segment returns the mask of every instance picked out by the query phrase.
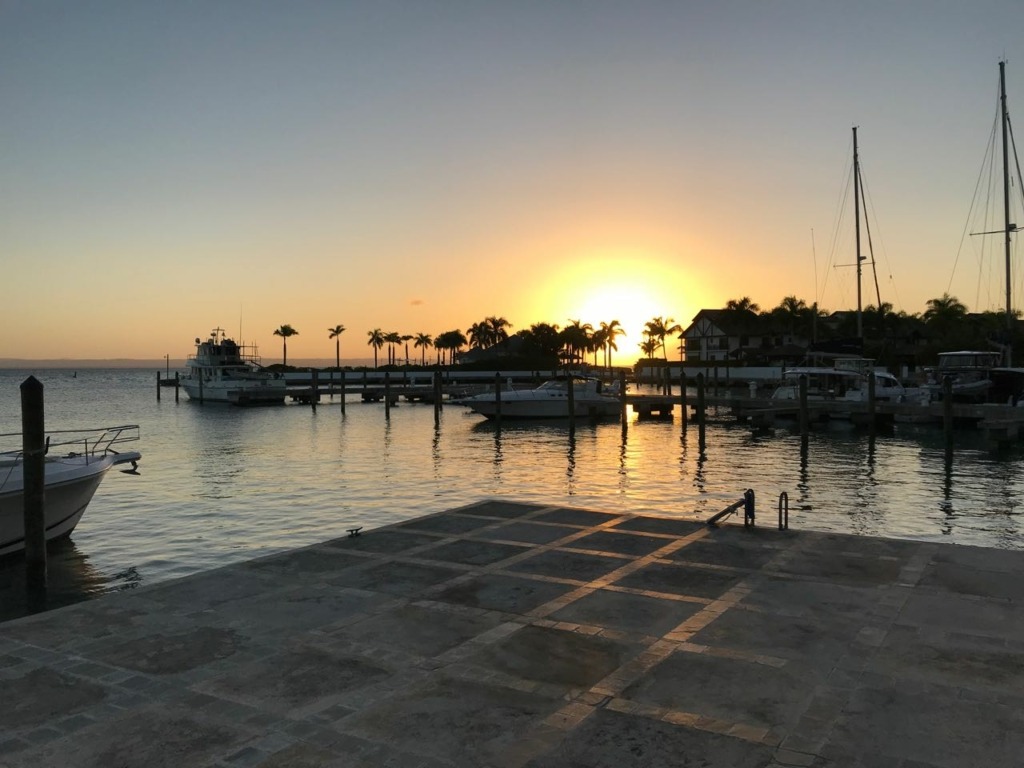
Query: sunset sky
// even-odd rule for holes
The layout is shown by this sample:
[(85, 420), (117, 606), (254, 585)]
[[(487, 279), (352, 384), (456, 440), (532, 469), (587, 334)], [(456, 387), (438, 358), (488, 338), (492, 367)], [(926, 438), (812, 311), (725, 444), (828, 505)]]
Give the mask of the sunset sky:
[[(856, 124), (882, 301), (911, 314), (948, 290), (975, 311), (1004, 306), (1000, 239), (965, 236), (982, 227), (970, 213), (996, 112), (999, 60), (1006, 58), (1010, 117), (1024, 115), (1024, 41), (1020, 0), (655, 2), (552, 1), (184, 2), (0, 0), (0, 317), (0, 358), (180, 358), (193, 351), (192, 340), (218, 326), (259, 345), (267, 363), (281, 359), (274, 329), (287, 322), (300, 332), (289, 343), (289, 359), (334, 357), (328, 328), (343, 323), (342, 358), (371, 357), (367, 330), (439, 334), (498, 314), (518, 330), (536, 322), (620, 321), (630, 335), (618, 341), (622, 363), (636, 358), (643, 323), (658, 314), (687, 325), (697, 311), (744, 295), (768, 309), (790, 294), (832, 310), (855, 308), (852, 199), (845, 196)], [(869, 271), (863, 280), (865, 305), (876, 301)]]

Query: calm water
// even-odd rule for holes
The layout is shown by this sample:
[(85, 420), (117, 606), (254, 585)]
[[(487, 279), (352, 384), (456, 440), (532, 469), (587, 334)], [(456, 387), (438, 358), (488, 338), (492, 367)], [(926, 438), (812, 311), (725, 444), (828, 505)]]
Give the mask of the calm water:
[[(324, 399), (317, 411), (298, 405), (257, 409), (195, 404), (164, 389), (162, 402), (156, 402), (155, 371), (89, 370), (79, 371), (32, 371), (45, 385), (47, 428), (62, 429), (136, 423), (142, 426), (140, 477), (110, 472), (67, 546), (50, 555), (51, 588), (74, 595), (110, 591), (180, 576), (273, 551), (338, 537), (355, 524), (369, 528), (474, 502), (489, 497), (686, 517), (707, 517), (740, 498), (746, 487), (756, 491), (760, 525), (772, 525), (780, 492), (789, 494), (792, 527), (1024, 549), (1020, 504), (1024, 496), (1024, 452), (993, 456), (969, 433), (960, 436), (951, 462), (947, 462), (939, 429), (914, 427), (872, 441), (863, 433), (837, 426), (812, 434), (804, 452), (799, 436), (781, 429), (772, 435), (757, 435), (723, 415), (708, 425), (706, 454), (699, 454), (695, 427), (682, 434), (678, 411), (673, 421), (630, 421), (625, 431), (618, 422), (579, 425), (572, 442), (565, 424), (493, 425), (457, 406), (447, 406), (436, 429), (432, 406), (400, 404), (386, 421), (383, 406), (350, 400), (344, 417), (336, 400)], [(20, 389), (28, 371), (0, 371), (0, 432), (20, 432)], [(19, 562), (0, 562), (0, 619), (18, 586)]]

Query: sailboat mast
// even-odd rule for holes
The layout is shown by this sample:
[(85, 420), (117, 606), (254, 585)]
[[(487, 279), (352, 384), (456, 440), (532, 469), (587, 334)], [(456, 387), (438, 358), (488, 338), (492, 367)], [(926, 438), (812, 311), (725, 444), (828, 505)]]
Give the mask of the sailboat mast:
[(1009, 172), (1008, 153), (1008, 118), (1005, 79), (1005, 61), (1000, 61), (999, 65), (1000, 71), (1000, 97), (1001, 105), (1003, 169), (1004, 203), (1004, 236), (1006, 283), (1006, 310), (1008, 333), (1012, 333), (1013, 327), (1013, 314), (1011, 300), (1011, 233), (1012, 227), (1010, 220)]
[(853, 126), (853, 168), (854, 190), (855, 216), (856, 264), (857, 286), (857, 337), (863, 337), (862, 305), (862, 291), (861, 286), (862, 264), (860, 233), (860, 185), (859, 158), (857, 138), (857, 127)]

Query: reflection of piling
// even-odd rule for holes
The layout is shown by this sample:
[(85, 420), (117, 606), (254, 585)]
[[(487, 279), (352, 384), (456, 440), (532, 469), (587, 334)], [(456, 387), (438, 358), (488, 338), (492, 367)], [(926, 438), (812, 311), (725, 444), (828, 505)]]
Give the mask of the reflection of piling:
[(177, 370), (175, 373), (175, 403), (179, 403), (179, 390), (180, 386), (179, 373)]
[(24, 548), (26, 571), (26, 587), (31, 594), (45, 589), (47, 578), (45, 526), (44, 481), (45, 441), (43, 384), (31, 375), (21, 386), (23, 461), (23, 490)]
[(386, 419), (390, 419), (391, 396), (390, 393), (390, 371), (386, 371), (384, 379), (384, 389), (385, 415)]
[(702, 372), (697, 374), (697, 418), (699, 431), (698, 436), (699, 451), (703, 454), (706, 444), (706, 425), (705, 394), (705, 374)]
[(802, 437), (806, 438), (808, 434), (809, 428), (808, 398), (808, 380), (806, 374), (801, 374), (799, 378), (799, 417), (800, 433)]

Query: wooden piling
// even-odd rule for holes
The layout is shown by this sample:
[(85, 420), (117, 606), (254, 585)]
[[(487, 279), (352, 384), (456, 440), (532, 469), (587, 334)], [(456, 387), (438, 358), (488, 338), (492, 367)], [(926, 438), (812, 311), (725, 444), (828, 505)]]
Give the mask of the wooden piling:
[(199, 400), (200, 404), (204, 404), (204, 391), (203, 376), (200, 370), (197, 377), (199, 384)]
[(620, 411), (620, 418), (624, 429), (627, 423), (626, 375), (625, 371), (619, 371), (619, 389)]
[(439, 425), (441, 409), (441, 402), (443, 394), (441, 371), (435, 371), (432, 376), (433, 392), (434, 418), (435, 426)]
[(47, 579), (45, 507), (44, 491), (45, 483), (45, 444), (43, 384), (34, 377), (30, 376), (21, 385), (23, 472), (23, 498), (24, 548), (27, 592), (34, 594), (45, 591)]
[(175, 373), (175, 403), (179, 403), (180, 381), (180, 375), (177, 370)]
[(568, 380), (568, 387), (567, 394), (569, 425), (570, 436), (573, 436), (575, 431), (575, 401), (574, 392), (575, 382), (573, 377), (570, 373)]
[(390, 371), (386, 371), (384, 379), (384, 390), (385, 412), (386, 421), (390, 419), (391, 396), (390, 391)]
[(698, 435), (699, 452), (703, 453), (706, 446), (705, 399), (705, 376), (703, 372), (697, 374), (697, 405)]
[(686, 388), (686, 381), (685, 370), (681, 366), (680, 373), (680, 394), (681, 416), (681, 429), (685, 434), (688, 418), (688, 408)]
[(315, 369), (311, 371), (311, 378), (310, 399), (312, 411), (315, 413), (317, 409), (317, 403), (319, 396), (318, 376), (319, 372)]
[(953, 390), (952, 377), (948, 375), (943, 378), (942, 386), (943, 400), (943, 425), (945, 441), (947, 446), (952, 446), (953, 442)]
[(500, 372), (495, 372), (495, 418), (496, 422), (500, 423), (502, 414), (501, 380), (501, 376)]
[(868, 377), (868, 406), (869, 434), (873, 437), (876, 430), (876, 380), (873, 372), (869, 370)]
[(802, 437), (807, 437), (809, 429), (808, 394), (808, 380), (806, 374), (801, 374), (799, 378), (799, 417), (800, 433)]
[(156, 376), (156, 383), (157, 401), (161, 403), (161, 376), (158, 370)]
[(340, 381), (339, 385), (340, 389), (340, 406), (342, 415), (344, 415), (346, 411), (346, 373), (343, 369), (340, 373)]

